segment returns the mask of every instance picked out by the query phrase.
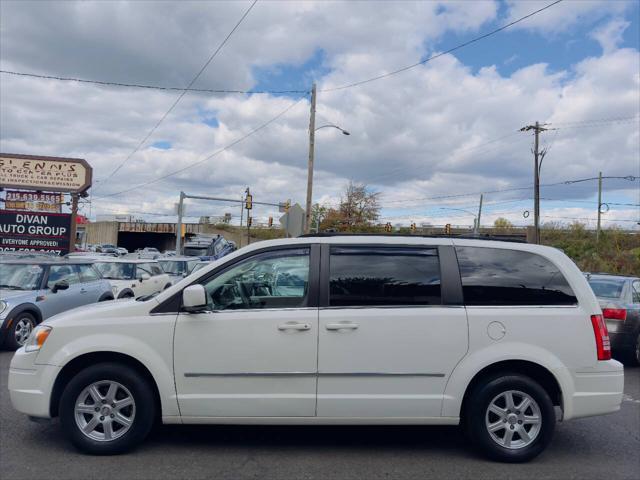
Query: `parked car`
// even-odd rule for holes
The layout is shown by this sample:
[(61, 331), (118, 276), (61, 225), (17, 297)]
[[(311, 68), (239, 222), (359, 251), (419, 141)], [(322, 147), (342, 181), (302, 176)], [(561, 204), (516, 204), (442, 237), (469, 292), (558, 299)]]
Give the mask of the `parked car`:
[(144, 248), (136, 250), (137, 255), (138, 253), (138, 258), (151, 259), (155, 259), (160, 258), (161, 254), (158, 249), (157, 249), (153, 247), (144, 247)]
[(640, 278), (605, 274), (591, 274), (586, 274), (589, 283), (599, 301), (609, 333), (613, 352), (619, 354), (621, 358), (626, 359), (635, 364), (640, 364)]
[(198, 257), (202, 260), (216, 260), (235, 251), (235, 245), (226, 240), (222, 235), (215, 235), (211, 236), (201, 235), (185, 242), (184, 249), (184, 255)]
[(128, 254), (129, 253), (127, 249), (123, 247), (117, 247), (116, 250), (119, 256), (123, 256)]
[(108, 279), (111, 283), (113, 295), (118, 299), (127, 298), (137, 298), (141, 296), (151, 295), (161, 291), (167, 288), (172, 284), (170, 276), (164, 272), (159, 264), (155, 261), (140, 259), (107, 258), (103, 257), (94, 259), (94, 265), (104, 278)]
[(188, 276), (193, 268), (199, 261), (199, 257), (180, 257), (176, 256), (174, 257), (158, 259), (158, 262), (162, 268), (169, 276), (172, 284), (177, 282)]
[(147, 301), (117, 302), (68, 312), (38, 326), (27, 345), (12, 358), (8, 384), (14, 409), (39, 419), (60, 416), (61, 429), (76, 447), (88, 453), (108, 454), (126, 451), (143, 440), (158, 417), (165, 423), (375, 424), (415, 424), (462, 425), (475, 445), (491, 458), (507, 462), (527, 461), (542, 452), (552, 439), (559, 407), (563, 420), (615, 412), (621, 407), (624, 377), (622, 364), (612, 359), (607, 331), (597, 299), (576, 265), (562, 251), (545, 246), (468, 239), (367, 236), (316, 236), (258, 242), (215, 262)]
[(117, 248), (115, 245), (111, 244), (103, 244), (95, 246), (96, 252), (101, 253), (105, 253), (118, 254)]
[(24, 344), (34, 328), (49, 317), (73, 308), (89, 304), (114, 299), (110, 286), (91, 265), (90, 260), (80, 259), (64, 259), (34, 255), (18, 257), (3, 257), (0, 263), (0, 344), (11, 350), (15, 350)]

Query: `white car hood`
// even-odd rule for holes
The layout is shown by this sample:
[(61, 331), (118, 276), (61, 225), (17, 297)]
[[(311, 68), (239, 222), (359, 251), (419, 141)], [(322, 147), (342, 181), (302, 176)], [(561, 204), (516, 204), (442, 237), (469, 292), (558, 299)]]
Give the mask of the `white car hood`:
[(48, 319), (43, 323), (54, 327), (58, 325), (71, 326), (75, 323), (80, 323), (85, 324), (89, 321), (103, 322), (105, 319), (114, 318), (118, 318), (145, 315), (158, 304), (157, 299), (153, 298), (147, 301), (137, 301), (130, 299), (125, 299), (101, 302), (88, 305), (65, 311)]

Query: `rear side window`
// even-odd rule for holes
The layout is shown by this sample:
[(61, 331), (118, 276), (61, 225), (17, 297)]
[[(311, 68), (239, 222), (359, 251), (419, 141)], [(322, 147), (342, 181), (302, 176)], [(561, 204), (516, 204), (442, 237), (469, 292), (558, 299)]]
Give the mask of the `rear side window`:
[(441, 300), (439, 262), (436, 249), (368, 247), (332, 247), (330, 259), (330, 279), (329, 306), (408, 306), (441, 305)]
[(461, 276), (465, 305), (536, 306), (573, 305), (577, 304), (577, 299), (563, 275), (556, 266), (546, 259), (533, 253), (513, 250), (476, 247), (456, 247)]

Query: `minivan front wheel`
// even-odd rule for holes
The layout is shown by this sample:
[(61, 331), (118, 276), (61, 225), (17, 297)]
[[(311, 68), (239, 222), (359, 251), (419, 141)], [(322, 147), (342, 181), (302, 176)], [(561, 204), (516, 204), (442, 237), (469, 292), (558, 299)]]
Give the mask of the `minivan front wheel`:
[(152, 389), (146, 378), (133, 369), (121, 364), (111, 363), (101, 363), (86, 368), (73, 377), (64, 390), (60, 400), (60, 419), (63, 430), (75, 446), (82, 451), (93, 454), (115, 454), (124, 452), (134, 447), (146, 437), (153, 425), (155, 413), (155, 402)]
[(547, 392), (536, 382), (530, 378), (519, 374), (511, 374), (503, 376), (495, 376), (477, 385), (469, 399), (466, 413), (471, 437), (476, 446), (492, 459), (507, 462), (523, 462), (534, 458), (544, 450), (551, 440), (555, 427), (555, 414), (553, 404)]

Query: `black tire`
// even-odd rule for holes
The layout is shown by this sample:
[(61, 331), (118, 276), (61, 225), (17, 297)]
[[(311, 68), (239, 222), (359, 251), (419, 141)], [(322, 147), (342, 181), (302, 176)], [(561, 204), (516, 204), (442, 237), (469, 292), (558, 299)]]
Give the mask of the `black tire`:
[[(76, 448), (83, 452), (96, 455), (110, 455), (123, 453), (130, 450), (143, 441), (153, 427), (155, 416), (156, 404), (152, 387), (147, 379), (133, 368), (117, 363), (101, 363), (86, 368), (74, 376), (64, 389), (60, 401), (59, 408), (60, 420), (63, 431)], [(135, 403), (135, 413), (129, 430), (119, 437), (109, 441), (93, 439), (83, 433), (76, 421), (75, 410), (75, 403), (87, 387), (96, 382), (104, 381), (116, 382), (128, 390)]]
[[(511, 463), (524, 462), (531, 460), (541, 453), (549, 444), (553, 436), (556, 421), (554, 407), (549, 395), (537, 382), (526, 376), (513, 373), (507, 373), (492, 376), (481, 382), (475, 387), (466, 403), (465, 421), (469, 436), (475, 446), (485, 455), (494, 460)], [(489, 423), (497, 422), (500, 417), (487, 414), (487, 410), (495, 398), (508, 391), (520, 392), (525, 394), (535, 401), (540, 412), (541, 423), (537, 434), (530, 443), (519, 448), (515, 448), (516, 442), (527, 441), (516, 432), (521, 428), (529, 428), (527, 434), (532, 432), (533, 426), (527, 427), (518, 425), (520, 417), (511, 412), (509, 420), (502, 420), (505, 424), (505, 429), (496, 431), (495, 435), (505, 437), (508, 433), (507, 428), (513, 430), (514, 448), (508, 448), (495, 441), (489, 432), (486, 422), (487, 418), (493, 418)], [(516, 393), (514, 397), (520, 402), (522, 398)], [(505, 410), (512, 412), (509, 408), (505, 405)]]
[[(14, 317), (10, 327), (6, 333), (5, 348), (11, 351), (14, 351), (23, 346), (30, 332), (36, 327), (37, 323), (35, 316), (28, 312), (23, 312), (18, 314)], [(27, 322), (29, 324), (28, 331), (23, 328)], [(20, 328), (20, 332), (16, 331)]]
[(171, 287), (173, 285), (170, 283), (166, 285), (165, 285), (163, 290), (165, 290)]
[(640, 365), (640, 331), (636, 338), (635, 343), (629, 351), (627, 356), (630, 366), (636, 366)]

